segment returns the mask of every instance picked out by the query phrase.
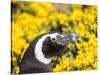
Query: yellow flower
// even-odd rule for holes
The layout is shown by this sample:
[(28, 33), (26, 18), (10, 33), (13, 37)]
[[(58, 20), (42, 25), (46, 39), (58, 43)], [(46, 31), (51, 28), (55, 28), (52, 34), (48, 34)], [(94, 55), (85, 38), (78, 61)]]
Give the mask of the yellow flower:
[(17, 1), (18, 0), (11, 0), (11, 1), (14, 5)]
[(17, 65), (15, 68), (16, 72), (16, 74), (19, 74), (20, 69), (19, 68)]
[(11, 56), (13, 57), (11, 58), (14, 63), (16, 60), (17, 60), (15, 56)]

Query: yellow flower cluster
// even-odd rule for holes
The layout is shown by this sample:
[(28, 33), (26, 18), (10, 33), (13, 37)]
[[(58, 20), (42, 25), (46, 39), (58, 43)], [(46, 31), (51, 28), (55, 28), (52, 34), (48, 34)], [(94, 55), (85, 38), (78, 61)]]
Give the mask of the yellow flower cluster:
[(96, 69), (97, 67), (97, 26), (96, 17), (97, 12), (96, 10), (96, 6), (92, 5), (90, 6), (86, 5), (70, 4), (59, 4), (47, 3), (35, 2), (31, 2), (17, 1), (13, 3), (12, 4), (12, 8), (15, 10), (12, 10), (12, 73), (16, 73), (16, 75), (19, 71), (18, 63), (19, 63), (25, 51), (32, 40), (37, 36), (43, 33), (45, 33), (49, 31), (59, 31), (63, 33), (75, 32), (79, 32), (80, 34), (80, 38), (75, 42), (69, 44), (66, 48), (66, 52), (61, 54), (60, 56), (54, 58), (54, 61), (51, 63), (54, 65), (53, 70), (55, 72), (67, 71), (82, 70), (89, 70)]
[[(79, 38), (77, 42), (74, 43), (74, 50), (77, 50), (77, 54), (75, 58), (71, 60), (71, 58), (69, 57), (64, 58), (66, 59), (61, 58), (60, 60), (60, 64), (57, 64), (55, 68), (52, 70), (59, 72), (57, 71), (62, 71), (69, 70), (67, 71), (78, 70), (90, 70), (97, 69), (97, 29), (96, 14), (96, 7), (94, 6), (89, 6), (88, 8), (84, 9), (84, 12), (81, 5), (79, 6), (80, 5), (76, 6), (78, 5), (73, 5), (74, 7), (72, 8), (76, 10), (73, 11), (73, 13), (70, 17), (73, 22), (77, 22), (77, 21), (80, 23), (76, 24), (76, 27), (74, 27), (74, 31), (79, 32), (81, 37)], [(71, 48), (73, 47), (73, 44), (70, 44), (66, 47), (70, 48), (70, 50), (72, 50)], [(65, 65), (63, 62), (63, 59), (65, 63), (69, 65)], [(70, 58), (70, 60), (66, 60), (69, 58)], [(63, 65), (61, 64), (62, 62), (63, 64)]]

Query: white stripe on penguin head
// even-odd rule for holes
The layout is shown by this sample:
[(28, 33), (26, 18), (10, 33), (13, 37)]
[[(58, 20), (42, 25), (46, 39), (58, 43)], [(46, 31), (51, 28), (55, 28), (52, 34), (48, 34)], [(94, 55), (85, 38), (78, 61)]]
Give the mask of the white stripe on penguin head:
[(37, 59), (43, 63), (48, 64), (51, 62), (51, 58), (46, 58), (43, 53), (42, 50), (43, 45), (43, 41), (49, 36), (52, 37), (56, 37), (56, 35), (60, 35), (58, 33), (55, 33), (51, 34), (47, 34), (43, 36), (42, 35), (42, 39), (41, 37), (36, 44), (35, 49), (35, 53), (36, 59)]

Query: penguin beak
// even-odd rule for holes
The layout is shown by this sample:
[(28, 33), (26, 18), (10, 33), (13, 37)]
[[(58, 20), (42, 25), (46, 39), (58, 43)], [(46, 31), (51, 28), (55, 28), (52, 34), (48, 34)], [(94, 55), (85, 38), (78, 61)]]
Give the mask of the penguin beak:
[(80, 35), (78, 34), (80, 33), (73, 32), (65, 35), (63, 35), (63, 43), (66, 44), (67, 44), (74, 41), (78, 39)]
[(63, 45), (65, 45), (78, 39), (80, 35), (78, 34), (80, 33), (73, 32), (68, 34), (62, 35), (62, 37), (58, 37), (57, 35), (57, 43)]

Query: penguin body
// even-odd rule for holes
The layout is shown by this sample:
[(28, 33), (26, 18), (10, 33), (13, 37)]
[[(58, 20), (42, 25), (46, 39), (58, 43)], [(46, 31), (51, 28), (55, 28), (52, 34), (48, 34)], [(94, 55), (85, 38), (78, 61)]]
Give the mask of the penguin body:
[(75, 33), (71, 33), (67, 35), (64, 35), (57, 32), (49, 32), (44, 34), (43, 34), (35, 38), (31, 43), (24, 54), (24, 55), (19, 66), (20, 66), (20, 74), (36, 73), (52, 72), (52, 66), (51, 61), (53, 57), (58, 55), (62, 53), (62, 51), (63, 53), (67, 44), (73, 41), (73, 37), (75, 41), (75, 38), (79, 37), (75, 35), (77, 34)]

